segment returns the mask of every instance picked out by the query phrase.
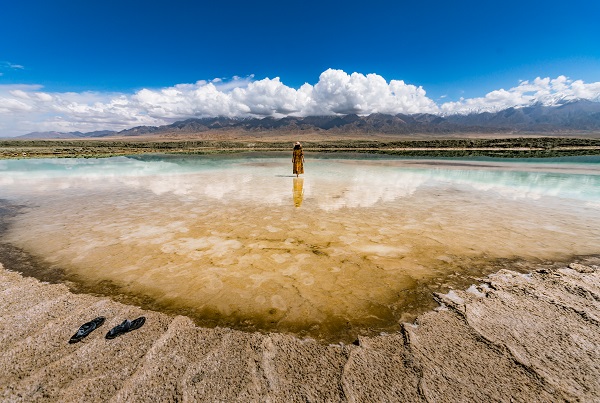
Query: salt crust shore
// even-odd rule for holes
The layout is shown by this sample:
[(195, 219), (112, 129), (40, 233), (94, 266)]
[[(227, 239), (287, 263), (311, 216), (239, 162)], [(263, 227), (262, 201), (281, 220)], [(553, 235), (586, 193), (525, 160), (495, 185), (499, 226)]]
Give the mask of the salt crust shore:
[[(542, 270), (525, 275), (503, 269), (470, 289), (436, 296), (441, 305), (437, 310), (421, 315), (414, 324), (402, 324), (398, 333), (359, 338), (358, 345), (325, 345), (313, 340), (302, 340), (290, 335), (249, 333), (223, 328), (209, 329), (197, 327), (186, 316), (173, 317), (118, 303), (106, 298), (71, 293), (64, 285), (46, 284), (0, 267), (0, 400), (10, 402), (57, 401), (200, 401), (213, 402), (228, 401), (302, 402), (443, 401), (600, 401), (600, 268), (597, 261), (588, 261), (555, 270)], [(141, 315), (148, 317), (142, 328), (112, 340), (104, 339), (106, 332), (125, 318), (133, 319)], [(68, 340), (81, 324), (101, 315), (107, 318), (106, 323), (80, 343), (68, 345)]]

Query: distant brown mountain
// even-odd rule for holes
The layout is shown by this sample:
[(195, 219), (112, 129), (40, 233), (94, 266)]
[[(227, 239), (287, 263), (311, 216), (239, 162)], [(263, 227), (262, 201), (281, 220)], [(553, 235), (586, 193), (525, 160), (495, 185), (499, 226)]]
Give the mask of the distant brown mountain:
[(259, 118), (229, 118), (225, 117), (203, 118), (193, 118), (162, 126), (140, 126), (118, 132), (108, 131), (99, 131), (86, 133), (76, 132), (65, 133), (53, 132), (36, 132), (18, 137), (22, 139), (81, 138), (115, 136), (142, 136), (178, 133), (186, 134), (216, 131), (236, 130), (250, 132), (273, 132), (322, 131), (333, 133), (380, 133), (391, 134), (430, 133), (434, 134), (447, 133), (499, 133), (508, 132), (525, 133), (529, 132), (550, 133), (581, 131), (600, 131), (600, 103), (586, 100), (570, 100), (550, 106), (539, 104), (517, 108), (510, 108), (497, 112), (474, 113), (466, 115), (396, 114), (372, 114), (365, 117), (354, 114), (331, 116), (284, 117), (279, 119), (271, 117)]

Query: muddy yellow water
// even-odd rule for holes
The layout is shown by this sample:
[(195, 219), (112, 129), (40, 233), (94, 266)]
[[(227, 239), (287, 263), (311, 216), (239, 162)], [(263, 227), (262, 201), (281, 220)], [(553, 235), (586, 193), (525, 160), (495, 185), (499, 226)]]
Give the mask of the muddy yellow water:
[(22, 207), (2, 239), (21, 248), (99, 292), (110, 283), (112, 292), (141, 296), (160, 309), (188, 314), (200, 322), (253, 329), (289, 331), (317, 337), (356, 333), (366, 329), (390, 330), (430, 303), (432, 291), (443, 291), (455, 284), (475, 282), (472, 277), (494, 270), (497, 263), (511, 258), (535, 262), (563, 260), (574, 256), (600, 252), (600, 173), (597, 160), (559, 160), (554, 162), (434, 161), (360, 158), (307, 158), (305, 176), (293, 177), (289, 157), (270, 158), (243, 154), (235, 157), (186, 157), (118, 158), (99, 160), (0, 161), (0, 197)]

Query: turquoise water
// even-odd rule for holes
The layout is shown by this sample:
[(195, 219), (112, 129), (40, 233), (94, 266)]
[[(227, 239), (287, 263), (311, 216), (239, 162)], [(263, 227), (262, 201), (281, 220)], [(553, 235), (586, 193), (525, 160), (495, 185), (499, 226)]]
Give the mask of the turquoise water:
[[(344, 155), (319, 155), (311, 162), (313, 170), (306, 175), (316, 181), (340, 180), (352, 183), (361, 182), (367, 192), (372, 192), (369, 182), (392, 190), (399, 181), (416, 186), (423, 186), (431, 181), (464, 185), (509, 194), (515, 197), (540, 197), (544, 195), (596, 202), (600, 199), (600, 157), (596, 156), (537, 159), (521, 159), (468, 158), (427, 159), (382, 157), (363, 154)], [(1, 184), (5, 193), (28, 193), (12, 190), (15, 186), (22, 189), (26, 186), (44, 186), (45, 180), (62, 180), (61, 186), (72, 186), (76, 183), (99, 181), (123, 182), (133, 178), (163, 177), (215, 172), (222, 172), (227, 178), (231, 175), (247, 175), (253, 178), (266, 176), (279, 177), (289, 175), (288, 162), (283, 158), (250, 155), (244, 157), (236, 156), (186, 157), (173, 156), (121, 157), (101, 159), (65, 159), (9, 160), (0, 161)], [(248, 182), (245, 177), (239, 185)]]
[(66, 273), (67, 278), (97, 292), (134, 296), (147, 302), (151, 308), (190, 315), (201, 324), (289, 332), (323, 338), (348, 337), (367, 331), (393, 330), (401, 322), (432, 306), (431, 292), (470, 285), (477, 277), (499, 269), (499, 262), (516, 261), (526, 262), (567, 261), (574, 255), (598, 254), (600, 234), (600, 159), (596, 157), (573, 157), (549, 160), (453, 159), (396, 158), (365, 155), (307, 155), (305, 174), (299, 178), (292, 176), (290, 155), (239, 154), (222, 156), (154, 156), (87, 159), (0, 160), (0, 198), (11, 204), (23, 206), (2, 238)]

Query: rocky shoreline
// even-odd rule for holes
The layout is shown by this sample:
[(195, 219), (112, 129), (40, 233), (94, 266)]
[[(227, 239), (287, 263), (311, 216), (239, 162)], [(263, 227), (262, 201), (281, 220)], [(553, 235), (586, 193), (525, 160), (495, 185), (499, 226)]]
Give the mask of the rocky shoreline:
[[(71, 293), (65, 285), (44, 283), (0, 267), (0, 346), (0, 400), (5, 401), (226, 401), (523, 401), (594, 401), (600, 398), (600, 258), (588, 258), (559, 269), (543, 269), (526, 274), (503, 269), (464, 291), (453, 291), (436, 297), (441, 307), (422, 315), (412, 324), (402, 324), (398, 333), (360, 338), (353, 344), (323, 344), (311, 339), (300, 339), (292, 335), (251, 333), (223, 328), (199, 328), (188, 318), (149, 311), (101, 297)], [(106, 332), (126, 318), (132, 319), (144, 315), (148, 321), (142, 328), (112, 340), (103, 338)], [(98, 316), (106, 316), (106, 324), (78, 343), (69, 345), (68, 340), (81, 324)]]

